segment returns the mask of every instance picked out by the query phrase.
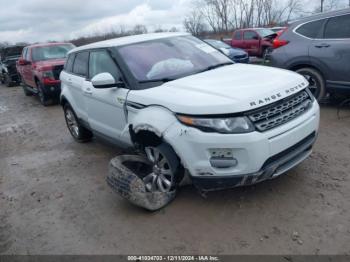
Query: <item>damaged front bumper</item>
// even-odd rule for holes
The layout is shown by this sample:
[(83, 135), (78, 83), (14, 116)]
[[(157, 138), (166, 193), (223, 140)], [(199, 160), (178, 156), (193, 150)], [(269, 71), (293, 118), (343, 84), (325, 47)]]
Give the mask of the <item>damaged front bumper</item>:
[(312, 147), (316, 140), (316, 134), (315, 132), (310, 135), (297, 144), (278, 154), (268, 159), (263, 166), (263, 168), (258, 172), (244, 175), (234, 176), (227, 176), (199, 177), (201, 176), (192, 177), (193, 184), (201, 190), (206, 191), (210, 191), (236, 187), (240, 186), (244, 186), (251, 185), (267, 180), (275, 178), (285, 173), (306, 159), (312, 152)]
[(175, 123), (163, 134), (164, 139), (172, 146), (177, 154), (180, 158), (183, 165), (190, 175), (192, 181), (196, 187), (205, 191), (217, 190), (234, 187), (254, 184), (265, 180), (274, 178), (286, 172), (300, 163), (310, 155), (318, 132), (319, 122), (319, 106), (315, 100), (312, 106), (307, 112), (285, 124), (264, 132), (253, 132), (245, 134), (229, 134), (207, 133), (194, 128)]

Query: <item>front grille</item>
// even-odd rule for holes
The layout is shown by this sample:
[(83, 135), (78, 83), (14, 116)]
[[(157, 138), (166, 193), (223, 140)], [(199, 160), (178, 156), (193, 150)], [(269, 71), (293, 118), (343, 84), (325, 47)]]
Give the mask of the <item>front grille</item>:
[(243, 55), (238, 55), (234, 56), (234, 59), (243, 59), (247, 57), (247, 55), (245, 54)]
[(60, 74), (64, 67), (63, 65), (57, 65), (59, 66), (54, 66), (53, 71), (53, 73), (55, 80), (59, 80)]
[(299, 116), (305, 112), (310, 108), (312, 104), (312, 100), (310, 96), (306, 90), (300, 92), (281, 101), (272, 104), (249, 113), (248, 116), (255, 126), (258, 131), (263, 132), (271, 129), (281, 125), (294, 119)]

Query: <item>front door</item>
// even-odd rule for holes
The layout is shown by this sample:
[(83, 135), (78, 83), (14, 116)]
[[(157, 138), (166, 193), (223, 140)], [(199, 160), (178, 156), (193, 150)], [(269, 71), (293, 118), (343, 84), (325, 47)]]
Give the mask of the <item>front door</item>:
[(250, 55), (255, 56), (259, 55), (260, 39), (259, 35), (254, 31), (245, 31), (244, 34), (244, 48), (249, 54)]
[[(126, 127), (127, 122), (124, 109), (124, 105), (128, 91), (126, 88), (94, 88), (90, 80), (89, 81), (84, 82), (83, 90), (88, 114), (88, 121), (92, 129), (102, 135), (117, 141), (119, 140), (122, 132)], [(109, 73), (114, 77), (117, 82), (120, 78), (120, 74), (118, 68), (107, 50), (90, 51), (89, 70), (89, 79), (91, 79), (98, 74), (103, 73)]]

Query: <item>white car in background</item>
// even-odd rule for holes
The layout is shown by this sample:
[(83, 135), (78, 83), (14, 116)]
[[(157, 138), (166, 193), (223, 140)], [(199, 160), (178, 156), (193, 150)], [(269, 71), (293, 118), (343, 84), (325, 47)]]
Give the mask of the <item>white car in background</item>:
[(221, 53), (204, 42), (188, 34), (182, 33), (161, 33), (125, 37), (96, 43), (73, 49), (70, 53), (65, 67), (60, 76), (62, 83), (61, 101), (70, 133), (79, 142), (89, 141), (95, 135), (106, 139), (119, 146), (136, 148), (144, 151), (154, 168), (143, 179), (147, 190), (151, 192), (169, 192), (181, 181), (186, 170), (195, 185), (204, 190), (214, 190), (252, 184), (277, 177), (297, 165), (309, 156), (317, 136), (319, 124), (319, 105), (307, 88), (308, 84), (305, 78), (293, 72), (267, 67), (234, 63)]

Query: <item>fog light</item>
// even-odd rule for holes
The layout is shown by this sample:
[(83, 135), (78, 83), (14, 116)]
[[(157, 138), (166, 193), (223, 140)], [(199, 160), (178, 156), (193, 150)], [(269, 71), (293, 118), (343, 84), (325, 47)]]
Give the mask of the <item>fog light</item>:
[(52, 90), (50, 91), (54, 91), (55, 89), (56, 88), (52, 86), (50, 89)]
[(219, 168), (229, 168), (237, 166), (238, 162), (234, 157), (211, 157), (210, 159), (210, 163), (212, 167)]

